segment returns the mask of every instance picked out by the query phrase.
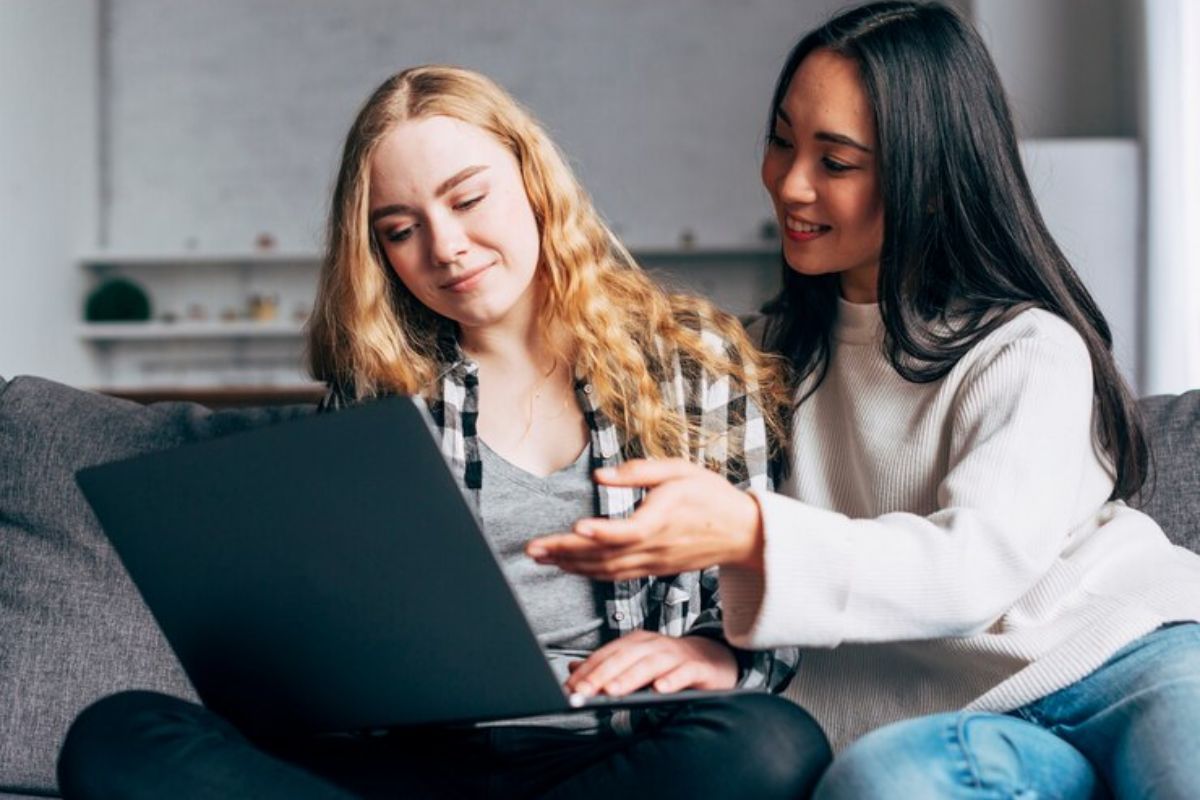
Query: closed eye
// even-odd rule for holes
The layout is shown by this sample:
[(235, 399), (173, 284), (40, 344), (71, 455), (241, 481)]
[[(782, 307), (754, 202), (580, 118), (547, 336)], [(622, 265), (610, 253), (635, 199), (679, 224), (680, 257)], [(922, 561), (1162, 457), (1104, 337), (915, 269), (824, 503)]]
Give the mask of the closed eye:
[(386, 242), (395, 244), (406, 241), (412, 236), (415, 226), (410, 226), (405, 228), (398, 228), (386, 232), (383, 237)]
[(834, 174), (841, 174), (858, 168), (853, 165), (844, 163), (829, 157), (823, 157), (822, 163), (828, 171)]
[(487, 195), (483, 194), (463, 201), (455, 205), (454, 208), (461, 211), (469, 210), (479, 204)]

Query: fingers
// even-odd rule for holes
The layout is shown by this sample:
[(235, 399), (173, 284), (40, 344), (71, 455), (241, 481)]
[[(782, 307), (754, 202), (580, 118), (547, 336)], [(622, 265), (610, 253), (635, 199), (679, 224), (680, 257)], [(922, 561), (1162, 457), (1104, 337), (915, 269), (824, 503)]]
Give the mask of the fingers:
[(610, 536), (607, 532), (609, 522), (630, 523), (630, 520), (600, 520), (604, 525), (605, 534), (599, 537), (580, 535), (574, 532), (542, 536), (531, 539), (526, 545), (525, 553), (536, 560), (549, 557), (550, 561), (560, 556), (570, 556), (591, 552), (596, 553), (634, 546), (647, 538), (646, 534), (638, 532), (639, 522), (623, 526), (616, 535)]
[(661, 677), (677, 670), (685, 657), (684, 649), (678, 646), (678, 641), (661, 635), (638, 632), (611, 643), (595, 653), (573, 672), (567, 687), (586, 695), (599, 694), (622, 696), (652, 683)]
[(621, 519), (613, 519), (591, 518), (578, 521), (573, 528), (572, 532), (605, 545), (614, 546), (626, 546), (642, 542), (653, 533), (651, 527), (653, 520), (648, 520), (645, 515), (639, 516), (636, 512), (632, 517)]
[(606, 552), (609, 548), (598, 543), (589, 538), (580, 536), (573, 533), (553, 534), (532, 539), (526, 544), (525, 551), (527, 555), (540, 563), (553, 563), (560, 558), (578, 556), (588, 553)]
[[(680, 511), (681, 493), (665, 486), (649, 493), (644, 501), (630, 517), (621, 519), (589, 518), (579, 520), (571, 531), (581, 537), (593, 539), (600, 543), (614, 547), (634, 546), (663, 531)], [(713, 476), (704, 469), (683, 459), (656, 460), (636, 459), (616, 467), (597, 470), (594, 474), (598, 482), (607, 484), (654, 487), (669, 480), (682, 480), (688, 478), (706, 479)], [(540, 546), (545, 540), (534, 540)]]
[(669, 693), (681, 691), (691, 688), (705, 689), (714, 687), (708, 685), (707, 672), (703, 665), (694, 661), (685, 661), (673, 669), (661, 675), (653, 681), (653, 690), (663, 693)]
[(597, 482), (610, 486), (633, 487), (653, 487), (670, 480), (686, 477), (703, 471), (703, 468), (684, 459), (634, 459), (623, 463), (615, 467), (602, 468), (594, 471), (593, 476)]
[(573, 662), (569, 668), (571, 674), (564, 685), (570, 690), (591, 694), (595, 693), (594, 689), (586, 679), (602, 664), (611, 657), (618, 656), (623, 651), (639, 643), (651, 635), (648, 631), (636, 630), (597, 649), (586, 660)]
[(636, 548), (617, 548), (606, 546), (592, 540), (570, 534), (559, 534), (531, 540), (526, 546), (526, 554), (539, 564), (557, 567), (565, 571), (595, 579), (608, 581), (625, 580), (656, 574), (653, 570), (660, 560), (655, 552), (649, 552)]
[(572, 558), (538, 563), (551, 563), (563, 571), (597, 580), (608, 581), (628, 580), (658, 574), (658, 560), (652, 555), (640, 553), (633, 553), (623, 555), (601, 554), (593, 558)]
[(658, 677), (675, 669), (679, 663), (679, 655), (666, 650), (647, 650), (643, 656), (637, 659), (593, 675), (588, 683), (596, 688), (597, 693), (613, 697), (620, 697), (643, 688), (653, 683)]
[(605, 646), (575, 668), (567, 687), (588, 695), (601, 693), (611, 696), (621, 696), (651, 684), (658, 692), (678, 692), (689, 688), (708, 689), (728, 689), (737, 684), (737, 664), (731, 650), (721, 643), (695, 637), (675, 638), (639, 631)]
[[(682, 520), (698, 517), (702, 519), (712, 516), (704, 510), (697, 514), (697, 504), (711, 503), (714, 489), (738, 492), (722, 479), (700, 467), (681, 460), (668, 462), (628, 462), (650, 464), (676, 470), (675, 479), (650, 491), (632, 515), (624, 519), (590, 518), (578, 521), (572, 529), (576, 534), (615, 546), (630, 546), (640, 543), (678, 527)], [(726, 497), (717, 503), (729, 501)]]
[(625, 518), (589, 518), (578, 521), (572, 531), (581, 536), (612, 547), (632, 547), (664, 532), (673, 517), (678, 515), (677, 495), (669, 486), (650, 493), (633, 514)]

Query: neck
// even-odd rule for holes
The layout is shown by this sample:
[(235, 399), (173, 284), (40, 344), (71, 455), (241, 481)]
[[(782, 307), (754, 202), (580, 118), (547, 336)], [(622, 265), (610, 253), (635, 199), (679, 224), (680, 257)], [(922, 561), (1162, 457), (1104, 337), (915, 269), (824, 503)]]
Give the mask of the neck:
[(842, 273), (840, 281), (840, 293), (842, 298), (849, 302), (859, 304), (873, 304), (878, 302), (878, 289), (879, 271), (878, 264), (870, 267), (859, 267)]
[(496, 323), (483, 326), (473, 326), (459, 325), (460, 345), (465, 353), (478, 363), (502, 366), (507, 370), (519, 370), (524, 366), (542, 367), (553, 359), (553, 353), (545, 332), (540, 329), (532, 313), (520, 314), (512, 313)]
[(489, 327), (488, 329), (471, 329), (463, 328), (461, 332), (460, 345), (465, 354), (476, 362), (501, 365), (511, 368), (527, 365), (540, 365), (552, 359), (545, 342), (530, 334), (516, 335)]
[(538, 363), (545, 361), (546, 349), (545, 336), (540, 333), (533, 302), (528, 302), (530, 293), (526, 294), (504, 317), (485, 325), (458, 325), (458, 343), (466, 354), (476, 361), (488, 361), (516, 365), (523, 362)]

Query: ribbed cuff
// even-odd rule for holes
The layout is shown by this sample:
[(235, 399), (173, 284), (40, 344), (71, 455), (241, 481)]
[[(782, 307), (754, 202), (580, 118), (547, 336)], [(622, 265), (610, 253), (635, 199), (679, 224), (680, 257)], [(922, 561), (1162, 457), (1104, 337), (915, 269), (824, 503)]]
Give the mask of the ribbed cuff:
[(822, 510), (775, 493), (752, 489), (750, 493), (761, 506), (764, 541), (764, 573), (723, 566), (720, 577), (726, 638), (736, 646), (754, 650), (790, 645), (813, 647), (836, 647), (845, 636), (844, 617), (852, 588), (854, 541), (853, 522), (844, 515)]

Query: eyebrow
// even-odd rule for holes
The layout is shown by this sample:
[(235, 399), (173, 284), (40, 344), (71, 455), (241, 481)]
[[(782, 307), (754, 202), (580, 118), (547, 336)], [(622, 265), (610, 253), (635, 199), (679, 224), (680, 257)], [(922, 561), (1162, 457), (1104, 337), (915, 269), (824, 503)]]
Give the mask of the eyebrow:
[[(435, 191), (435, 196), (442, 196), (460, 184), (477, 174), (489, 168), (488, 165), (474, 165), (466, 167), (438, 185)], [(379, 219), (394, 214), (408, 213), (414, 210), (409, 206), (402, 204), (391, 204), (374, 209), (370, 213), (370, 222), (374, 223)]]
[[(857, 149), (868, 154), (873, 153), (870, 148), (847, 135), (833, 132), (820, 131), (813, 135), (815, 140), (844, 145)], [(783, 109), (777, 109), (775, 114), (791, 127), (792, 124), (791, 119)]]

